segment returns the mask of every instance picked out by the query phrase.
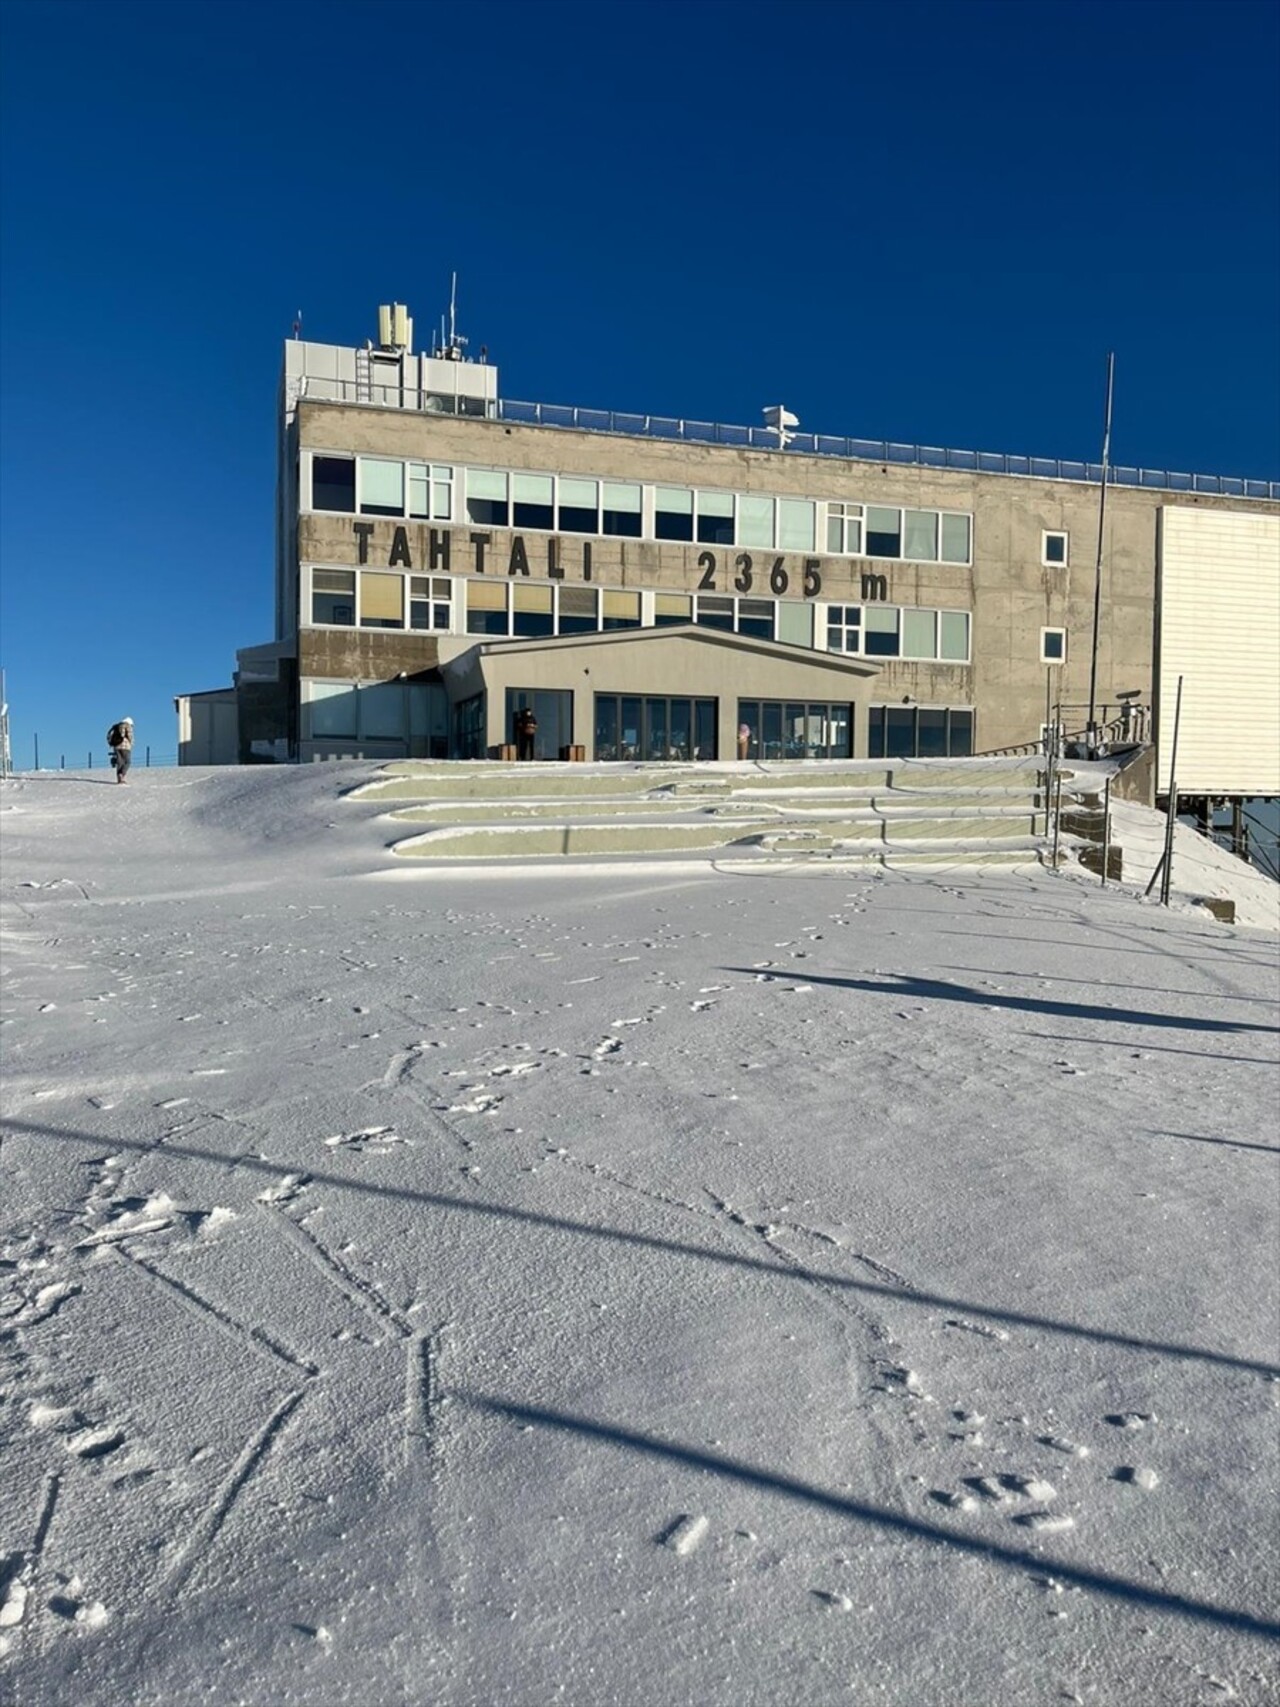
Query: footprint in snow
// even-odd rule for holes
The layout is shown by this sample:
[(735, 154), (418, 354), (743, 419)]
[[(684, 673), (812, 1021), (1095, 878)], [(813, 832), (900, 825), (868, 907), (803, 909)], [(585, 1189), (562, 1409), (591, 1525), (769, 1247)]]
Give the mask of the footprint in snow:
[(409, 1143), (406, 1139), (395, 1133), (392, 1128), (384, 1125), (361, 1129), (348, 1134), (340, 1134), (325, 1138), (324, 1142), (326, 1146), (352, 1149), (358, 1153), (386, 1154), (395, 1146)]
[(1088, 1446), (1065, 1437), (1051, 1434), (1037, 1436), (1038, 1443), (1069, 1456), (1082, 1457), (1088, 1457), (1090, 1450)]
[(490, 1112), (497, 1108), (504, 1099), (500, 1096), (486, 1091), (479, 1087), (475, 1087), (475, 1094), (466, 1100), (450, 1105), (447, 1112), (456, 1112), (478, 1114)]
[(1159, 1477), (1153, 1469), (1146, 1467), (1124, 1465), (1116, 1468), (1112, 1474), (1112, 1479), (1135, 1486), (1144, 1491), (1151, 1491), (1159, 1484)]
[(683, 1514), (670, 1525), (660, 1538), (662, 1544), (680, 1556), (685, 1556), (694, 1551), (704, 1540), (709, 1528), (709, 1520), (703, 1515)]

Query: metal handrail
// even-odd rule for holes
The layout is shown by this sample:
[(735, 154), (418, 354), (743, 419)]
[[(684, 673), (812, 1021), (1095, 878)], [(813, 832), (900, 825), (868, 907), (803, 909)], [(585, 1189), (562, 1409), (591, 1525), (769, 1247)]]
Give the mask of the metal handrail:
[[(1124, 706), (1109, 720), (1106, 714), (1113, 708), (1103, 705), (1097, 736), (1102, 746), (1141, 746), (1147, 741), (1148, 707), (1129, 704)], [(974, 757), (1006, 757), (1043, 754), (1054, 732), (1046, 728), (1046, 733), (1034, 740), (993, 749), (983, 750)], [(1087, 724), (1072, 733), (1061, 726), (1057, 730), (1059, 750), (1063, 750), (1069, 744), (1086, 742), (1092, 738)], [(1064, 706), (1059, 708), (1061, 712), (1083, 711), (1084, 707)]]
[[(957, 449), (788, 431), (785, 449), (791, 452), (869, 462), (1096, 484), (1101, 482), (1102, 464), (1085, 461)], [(466, 399), (475, 415), (515, 424), (777, 451), (781, 448), (777, 430), (632, 413), (501, 399), (492, 404), (479, 397)], [(1115, 486), (1280, 501), (1280, 481), (1108, 465), (1108, 484)], [(356, 403), (428, 413), (460, 413), (454, 395), (404, 387), (391, 387), (308, 375), (299, 383), (298, 396), (309, 401)]]

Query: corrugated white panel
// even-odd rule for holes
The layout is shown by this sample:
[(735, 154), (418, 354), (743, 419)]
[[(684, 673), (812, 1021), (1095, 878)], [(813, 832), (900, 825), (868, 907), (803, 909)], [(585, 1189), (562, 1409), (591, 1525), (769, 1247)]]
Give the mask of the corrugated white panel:
[(1178, 676), (1184, 677), (1176, 779), (1179, 794), (1280, 795), (1280, 515), (1169, 506), (1161, 509), (1159, 693), (1158, 752), (1160, 789), (1168, 787)]

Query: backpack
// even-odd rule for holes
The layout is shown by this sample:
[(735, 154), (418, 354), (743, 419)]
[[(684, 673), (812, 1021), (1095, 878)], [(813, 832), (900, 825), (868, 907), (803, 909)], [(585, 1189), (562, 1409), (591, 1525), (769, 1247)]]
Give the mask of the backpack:
[(106, 736), (106, 740), (109, 747), (114, 748), (121, 744), (124, 738), (123, 724), (115, 723), (109, 729)]

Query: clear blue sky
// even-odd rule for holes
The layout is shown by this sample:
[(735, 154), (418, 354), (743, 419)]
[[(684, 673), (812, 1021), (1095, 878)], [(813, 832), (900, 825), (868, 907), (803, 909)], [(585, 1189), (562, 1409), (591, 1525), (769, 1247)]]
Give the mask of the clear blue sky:
[(459, 328), (499, 364), (503, 396), (756, 424), (762, 404), (783, 401), (811, 431), (1077, 458), (1099, 455), (1106, 351), (1116, 351), (1115, 462), (1280, 478), (1279, 9), (1269, 0), (895, 0), (891, 5), (818, 0), (468, 0), (464, 3), (6, 0), (0, 8), (3, 109), (0, 663), (6, 669), (16, 763), (83, 766), (113, 718), (130, 713), (157, 757), (176, 752), (173, 694), (228, 684), (237, 647), (271, 638), (275, 396), (282, 343), (300, 307), (309, 338), (352, 345), (375, 333), (379, 301), (407, 301), (423, 335), (447, 305), (450, 271), (459, 272)]

